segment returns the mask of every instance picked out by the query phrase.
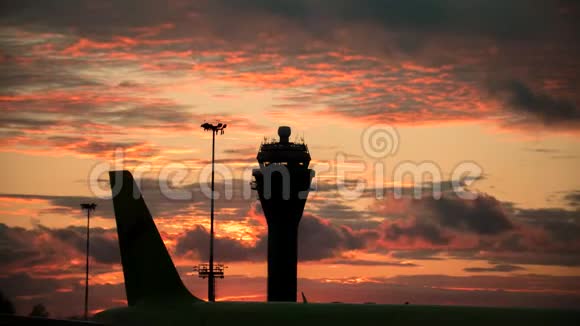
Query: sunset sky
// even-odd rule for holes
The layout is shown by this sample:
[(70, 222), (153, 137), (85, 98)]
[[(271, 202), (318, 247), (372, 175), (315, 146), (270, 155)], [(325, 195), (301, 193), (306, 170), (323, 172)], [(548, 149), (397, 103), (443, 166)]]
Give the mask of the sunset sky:
[[(207, 260), (209, 214), (208, 165), (211, 155), (211, 135), (199, 127), (205, 120), (228, 123), (225, 135), (217, 135), (218, 198), (216, 202), (216, 260), (227, 265), (226, 279), (217, 281), (217, 299), (264, 301), (266, 296), (266, 225), (256, 194), (249, 191), (251, 169), (257, 167), (256, 154), (264, 137), (275, 137), (278, 125), (292, 126), (294, 140), (307, 142), (317, 176), (300, 226), (298, 288), (313, 302), (357, 302), (545, 307), (578, 307), (580, 302), (580, 169), (580, 6), (577, 1), (481, 0), (381, 0), (198, 0), (139, 1), (85, 0), (1, 0), (0, 11), (0, 290), (14, 302), (18, 313), (27, 314), (35, 303), (44, 303), (53, 316), (79, 315), (83, 310), (85, 218), (79, 204), (94, 201), (98, 206), (91, 224), (91, 312), (126, 304), (107, 170), (128, 168), (139, 178), (145, 199), (185, 284), (197, 296), (206, 298), (206, 281), (197, 278), (192, 266)], [(402, 166), (415, 166), (425, 162), (441, 176), (396, 177)], [(439, 185), (443, 191), (440, 200), (432, 195)], [(230, 197), (224, 192), (230, 181), (233, 189)], [(422, 189), (421, 198), (415, 198), (413, 188)], [(349, 196), (358, 186), (365, 188), (355, 196)], [(455, 173), (464, 166), (469, 173)]]

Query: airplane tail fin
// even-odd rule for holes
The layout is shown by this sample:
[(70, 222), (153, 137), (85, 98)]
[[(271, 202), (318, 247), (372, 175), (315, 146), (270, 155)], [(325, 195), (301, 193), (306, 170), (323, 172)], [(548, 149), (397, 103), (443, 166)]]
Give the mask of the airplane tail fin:
[(190, 293), (184, 285), (174, 265), (158, 231), (138, 187), (129, 171), (109, 171), (111, 188), (113, 193), (113, 202), (116, 220), (128, 304), (132, 306), (140, 302), (155, 301), (166, 301), (176, 299), (181, 300), (202, 301)]

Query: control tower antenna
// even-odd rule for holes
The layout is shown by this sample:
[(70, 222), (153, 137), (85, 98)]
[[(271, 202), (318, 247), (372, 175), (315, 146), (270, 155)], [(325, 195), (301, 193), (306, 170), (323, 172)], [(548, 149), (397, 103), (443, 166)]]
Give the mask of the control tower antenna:
[(206, 131), (212, 131), (212, 162), (211, 185), (210, 228), (210, 234), (209, 263), (208, 267), (209, 271), (208, 276), (208, 301), (213, 302), (215, 301), (215, 282), (214, 259), (214, 189), (214, 174), (215, 152), (215, 136), (219, 133), (223, 135), (224, 134), (224, 130), (227, 126), (227, 124), (218, 123), (215, 125), (206, 122), (200, 126)]
[(268, 226), (268, 301), (288, 301), (295, 302), (297, 295), (297, 256), (298, 226), (303, 213), (314, 171), (308, 168), (311, 158), (307, 146), (303, 143), (290, 142), (291, 128), (283, 126), (278, 128), (279, 141), (266, 142), (261, 145), (257, 158), (260, 168), (253, 170), (254, 180), (251, 184), (253, 189), (257, 191)]

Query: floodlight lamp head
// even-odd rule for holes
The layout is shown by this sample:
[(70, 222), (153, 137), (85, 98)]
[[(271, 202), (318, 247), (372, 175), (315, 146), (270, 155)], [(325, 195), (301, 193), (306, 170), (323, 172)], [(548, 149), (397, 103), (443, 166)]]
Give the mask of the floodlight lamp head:
[(97, 205), (94, 203), (89, 204), (85, 203), (86, 204), (81, 204), (81, 209), (90, 211), (94, 211), (95, 210)]

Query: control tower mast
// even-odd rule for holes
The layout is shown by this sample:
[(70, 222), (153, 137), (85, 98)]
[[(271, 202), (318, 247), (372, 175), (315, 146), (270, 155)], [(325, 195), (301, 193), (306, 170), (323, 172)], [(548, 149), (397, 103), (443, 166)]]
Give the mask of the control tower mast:
[(288, 141), (292, 130), (288, 127), (283, 126), (278, 128), (279, 142), (264, 142), (261, 146), (257, 156), (260, 168), (253, 170), (253, 189), (257, 190), (262, 207), (268, 226), (268, 301), (296, 301), (297, 291), (297, 252), (298, 228), (304, 209), (314, 171), (308, 168), (311, 158), (307, 146), (303, 143), (295, 143)]

